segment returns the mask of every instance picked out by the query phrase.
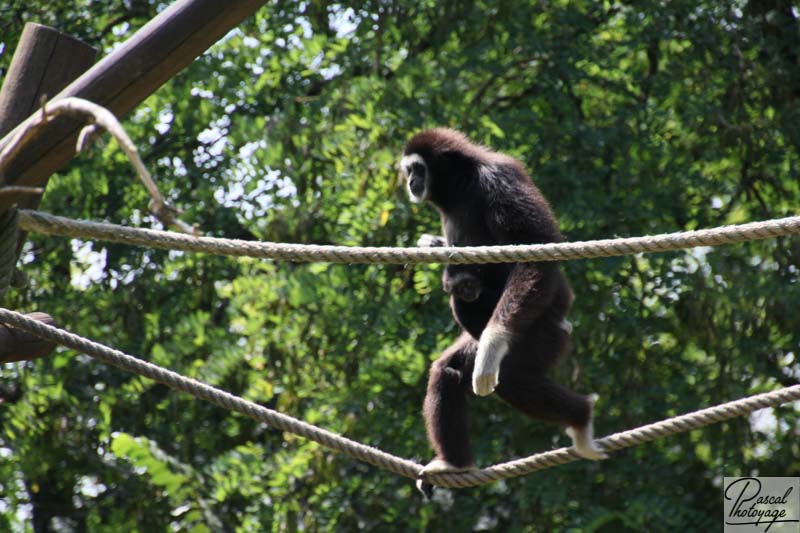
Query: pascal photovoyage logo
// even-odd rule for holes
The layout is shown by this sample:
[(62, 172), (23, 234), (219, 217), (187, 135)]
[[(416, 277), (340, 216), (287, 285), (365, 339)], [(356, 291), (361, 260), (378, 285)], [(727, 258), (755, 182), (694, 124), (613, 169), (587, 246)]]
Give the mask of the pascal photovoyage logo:
[(723, 483), (724, 505), (724, 533), (760, 533), (764, 532), (777, 533), (800, 533), (800, 477), (725, 477)]

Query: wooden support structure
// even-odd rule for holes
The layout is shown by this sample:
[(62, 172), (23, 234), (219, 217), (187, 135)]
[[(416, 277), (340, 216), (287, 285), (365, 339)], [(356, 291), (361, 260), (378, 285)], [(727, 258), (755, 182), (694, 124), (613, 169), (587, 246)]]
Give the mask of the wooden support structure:
[(55, 29), (35, 23), (26, 23), (22, 32), (9, 69), (0, 90), (0, 137), (4, 136), (36, 110), (43, 95), (52, 97), (92, 66), (96, 55), (96, 50), (84, 42), (60, 32)]
[[(119, 118), (126, 114), (233, 28), (259, 8), (266, 0), (178, 0), (144, 26), (129, 39), (54, 97), (76, 96), (90, 100), (107, 108)], [(67, 132), (46, 130), (11, 162), (6, 173), (5, 183), (23, 186), (41, 187), (50, 175), (57, 171), (74, 156), (78, 126)], [(0, 196), (0, 212), (14, 204)], [(0, 141), (0, 148), (7, 143), (11, 133)]]
[[(33, 23), (26, 23), (0, 93), (0, 135), (6, 135), (38, 108), (42, 97), (55, 95), (88, 69), (95, 62), (96, 50), (88, 44), (49, 27)], [(42, 357), (51, 353), (55, 345), (26, 332), (9, 326), (0, 325), (0, 362), (28, 360)], [(14, 232), (2, 243), (9, 248), (0, 251), (3, 258), (2, 265), (7, 272), (2, 273), (3, 285), (0, 290), (7, 287), (24, 235), (18, 235), (19, 242), (14, 242)], [(40, 194), (12, 194), (2, 195), (6, 201), (25, 207), (38, 207)], [(66, 133), (73, 125), (66, 121), (54, 122), (52, 131)], [(45, 313), (36, 312), (28, 316), (52, 325), (55, 321)], [(0, 223), (8, 224), (11, 218), (0, 212)], [(7, 181), (0, 175), (0, 185)]]
[[(96, 56), (96, 50), (84, 42), (49, 27), (34, 23), (27, 23), (24, 28), (7, 74), (0, 92), (0, 136), (6, 135), (38, 108), (43, 97), (52, 97), (92, 66)], [(38, 195), (10, 195), (3, 200), (9, 203), (18, 203), (23, 207), (34, 207), (38, 205)], [(53, 124), (52, 131), (64, 134), (70, 131), (70, 127), (76, 127), (67, 120)], [(0, 176), (0, 184), (24, 185), (9, 177)], [(45, 186), (46, 179), (38, 185)]]
[[(13, 63), (0, 94), (0, 149), (10, 141), (18, 124), (35, 110), (42, 94), (54, 99), (69, 96), (77, 96), (102, 105), (119, 117), (126, 114), (243, 20), (254, 13), (266, 0), (177, 0), (138, 31), (127, 41), (91, 68), (84, 72), (95, 56), (93, 50), (88, 63), (82, 63), (89, 55), (85, 44), (61, 34), (53, 35), (54, 30), (38, 25), (26, 26), (14, 59), (22, 57), (15, 68)], [(0, 186), (33, 187), (44, 187), (51, 175), (63, 167), (75, 154), (75, 144), (81, 125), (66, 119), (58, 119), (47, 125), (35, 139), (9, 161), (0, 179)], [(0, 362), (21, 360), (41, 357), (52, 351), (52, 345), (46, 349), (19, 330), (0, 325)], [(0, 215), (16, 204), (25, 207), (38, 207), (41, 195), (19, 194), (7, 189), (7, 194), (0, 194)], [(31, 72), (65, 82), (43, 82), (37, 87), (31, 82), (22, 82), (23, 74)], [(49, 48), (56, 61), (50, 62), (40, 59)], [(21, 234), (16, 252), (18, 256), (24, 238)], [(42, 313), (44, 321), (53, 319)]]

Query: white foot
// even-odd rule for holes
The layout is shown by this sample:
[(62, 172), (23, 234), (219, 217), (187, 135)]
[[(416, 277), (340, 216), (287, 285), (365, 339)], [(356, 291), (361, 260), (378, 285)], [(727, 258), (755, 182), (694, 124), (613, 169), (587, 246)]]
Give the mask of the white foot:
[(466, 467), (460, 467), (453, 465), (442, 459), (436, 458), (431, 461), (420, 471), (419, 476), (422, 477), (428, 474), (451, 473), (460, 473), (470, 471), (475, 469), (475, 465), (464, 466)]
[(510, 335), (503, 327), (489, 324), (480, 337), (472, 378), (473, 392), (481, 397), (491, 394), (498, 384), (500, 364), (507, 353), (509, 348)]
[(609, 457), (597, 444), (594, 439), (593, 432), (593, 407), (599, 397), (595, 394), (590, 394), (589, 399), (592, 410), (588, 423), (582, 427), (571, 426), (566, 429), (567, 434), (572, 438), (574, 451), (583, 458), (591, 460), (601, 460)]
[(419, 477), (416, 481), (416, 487), (429, 501), (433, 496), (433, 485), (424, 480), (424, 476), (428, 474), (451, 473), (460, 473), (475, 470), (475, 466), (471, 465), (464, 467), (457, 467), (441, 459), (437, 458), (427, 464), (419, 473)]

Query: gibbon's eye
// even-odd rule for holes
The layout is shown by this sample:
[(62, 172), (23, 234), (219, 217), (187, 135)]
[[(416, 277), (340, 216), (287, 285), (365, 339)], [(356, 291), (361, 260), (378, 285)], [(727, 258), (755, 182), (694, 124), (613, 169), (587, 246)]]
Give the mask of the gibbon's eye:
[(404, 171), (406, 179), (410, 179), (413, 176), (421, 177), (425, 178), (426, 168), (423, 163), (416, 161), (404, 166)]

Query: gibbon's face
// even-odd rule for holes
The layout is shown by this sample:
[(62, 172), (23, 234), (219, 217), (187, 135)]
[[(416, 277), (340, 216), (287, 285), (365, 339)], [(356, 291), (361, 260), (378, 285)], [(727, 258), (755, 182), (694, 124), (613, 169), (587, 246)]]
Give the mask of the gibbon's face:
[(423, 158), (418, 154), (412, 153), (404, 156), (401, 160), (400, 168), (406, 180), (407, 189), (412, 202), (419, 203), (430, 199), (430, 179), (429, 170)]

